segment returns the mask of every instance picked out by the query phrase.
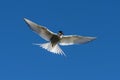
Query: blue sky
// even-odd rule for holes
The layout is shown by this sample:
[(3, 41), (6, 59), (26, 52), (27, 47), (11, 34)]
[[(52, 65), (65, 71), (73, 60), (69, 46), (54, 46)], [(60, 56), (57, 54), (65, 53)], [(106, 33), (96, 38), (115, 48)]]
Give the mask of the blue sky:
[[(22, 0), (16, 1), (18, 0), (0, 0), (0, 37), (1, 35), (0, 42), (0, 80), (120, 80), (120, 48), (119, 50), (120, 40), (119, 36), (120, 32), (120, 1), (118, 0), (61, 0)], [(43, 25), (47, 27), (54, 32), (61, 30), (66, 34), (76, 34), (84, 36), (94, 36), (98, 38), (94, 41), (83, 45), (75, 45), (71, 46), (61, 47), (66, 54), (68, 56), (66, 57), (52, 54), (41, 48), (37, 46), (32, 45), (32, 43), (41, 43), (45, 42), (44, 40), (30, 30), (23, 20), (24, 17), (29, 19), (39, 24)]]

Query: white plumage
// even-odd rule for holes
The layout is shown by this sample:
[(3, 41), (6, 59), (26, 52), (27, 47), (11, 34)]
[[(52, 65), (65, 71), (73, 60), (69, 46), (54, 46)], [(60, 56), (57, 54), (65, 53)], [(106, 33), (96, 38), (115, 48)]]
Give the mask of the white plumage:
[(29, 25), (30, 29), (31, 29), (44, 39), (47, 41), (51, 41), (46, 43), (40, 44), (36, 44), (34, 45), (38, 45), (43, 48), (46, 49), (46, 50), (56, 54), (66, 55), (65, 54), (59, 46), (59, 44), (64, 46), (65, 45), (81, 44), (86, 43), (95, 39), (97, 38), (93, 37), (87, 37), (75, 35), (66, 35), (64, 36), (61, 30), (60, 32), (59, 30), (58, 34), (54, 33), (45, 27), (37, 24), (25, 18), (24, 17), (25, 22)]

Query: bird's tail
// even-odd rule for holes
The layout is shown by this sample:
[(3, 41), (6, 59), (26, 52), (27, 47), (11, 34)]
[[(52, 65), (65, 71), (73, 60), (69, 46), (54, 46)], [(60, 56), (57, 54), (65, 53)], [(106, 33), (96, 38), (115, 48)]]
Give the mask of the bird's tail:
[(49, 42), (47, 43), (40, 44), (36, 44), (34, 45), (38, 45), (43, 48), (46, 49), (46, 50), (56, 54), (66, 55), (65, 54), (59, 46), (57, 43), (54, 47), (53, 47), (51, 43)]

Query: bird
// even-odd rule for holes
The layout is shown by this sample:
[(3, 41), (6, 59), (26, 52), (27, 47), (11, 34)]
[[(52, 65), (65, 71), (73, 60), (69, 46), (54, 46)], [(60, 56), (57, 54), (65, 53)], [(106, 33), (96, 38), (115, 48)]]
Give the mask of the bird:
[(53, 54), (65, 55), (66, 57), (66, 55), (63, 51), (59, 46), (62, 45), (60, 46), (65, 46), (77, 44), (82, 44), (92, 41), (96, 39), (96, 37), (89, 37), (85, 36), (73, 35), (64, 35), (63, 31), (58, 31), (58, 33), (55, 33), (51, 31), (47, 28), (41, 25), (39, 25), (36, 23), (26, 18), (24, 18), (25, 23), (29, 26), (29, 28), (39, 35), (39, 36), (45, 40), (46, 40), (46, 43), (42, 43), (42, 44), (35, 43), (35, 45), (38, 45), (43, 48), (50, 52), (55, 53)]

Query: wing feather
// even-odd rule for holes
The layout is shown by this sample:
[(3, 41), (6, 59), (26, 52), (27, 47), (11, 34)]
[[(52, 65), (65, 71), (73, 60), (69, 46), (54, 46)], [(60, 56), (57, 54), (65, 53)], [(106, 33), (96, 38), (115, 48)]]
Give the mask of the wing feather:
[(44, 27), (33, 22), (25, 18), (24, 17), (25, 22), (29, 25), (30, 29), (31, 29), (38, 34), (44, 39), (47, 41), (49, 41), (52, 36), (56, 34), (54, 33), (45, 27)]
[(93, 37), (87, 37), (74, 35), (70, 35), (66, 36), (63, 36), (60, 41), (60, 45), (68, 45), (79, 44), (83, 44), (93, 40), (97, 38)]

